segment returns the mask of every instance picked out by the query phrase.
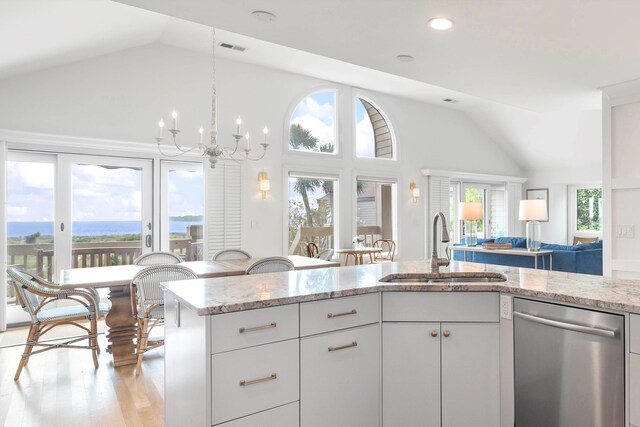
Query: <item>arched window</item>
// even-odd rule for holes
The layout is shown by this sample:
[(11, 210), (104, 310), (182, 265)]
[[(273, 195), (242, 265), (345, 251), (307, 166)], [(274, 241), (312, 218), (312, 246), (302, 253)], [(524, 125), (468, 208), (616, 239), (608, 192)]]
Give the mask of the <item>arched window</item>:
[(359, 97), (355, 97), (355, 104), (356, 153), (357, 157), (394, 159), (393, 138), (389, 126), (381, 113), (369, 102)]
[(298, 151), (336, 154), (336, 92), (332, 91), (320, 91), (306, 97), (297, 105), (290, 118), (289, 131), (289, 149)]

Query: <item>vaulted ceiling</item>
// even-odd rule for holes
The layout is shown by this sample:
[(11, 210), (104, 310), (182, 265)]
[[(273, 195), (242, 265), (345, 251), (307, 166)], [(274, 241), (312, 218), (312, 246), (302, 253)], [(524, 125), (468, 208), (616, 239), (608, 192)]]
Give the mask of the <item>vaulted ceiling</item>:
[[(219, 52), (235, 59), (441, 104), (444, 96), (462, 101), (450, 107), (464, 112), (506, 150), (525, 170), (560, 167), (578, 158), (581, 164), (597, 164), (600, 160), (600, 87), (640, 77), (640, 28), (636, 22), (640, 14), (640, 2), (633, 0), (550, 0), (522, 1), (486, 0), (326, 0), (319, 2), (292, 0), (215, 0), (120, 0), (138, 8), (106, 0), (3, 0), (0, 5), (0, 79), (145, 44), (159, 42), (196, 50), (211, 51), (207, 28), (164, 16), (173, 16), (220, 29), (218, 39), (248, 46), (247, 52)], [(444, 15), (456, 21), (453, 30), (439, 33), (427, 27), (427, 19)], [(277, 20), (268, 24), (252, 18), (251, 11), (265, 9), (277, 15)], [(415, 61), (403, 64), (394, 58), (402, 54), (415, 56)]]

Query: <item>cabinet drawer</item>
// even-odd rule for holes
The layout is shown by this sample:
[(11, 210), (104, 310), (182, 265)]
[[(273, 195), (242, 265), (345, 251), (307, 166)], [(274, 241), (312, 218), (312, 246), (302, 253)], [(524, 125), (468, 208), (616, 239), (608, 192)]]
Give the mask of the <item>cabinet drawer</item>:
[(291, 304), (282, 306), (231, 313), (211, 316), (212, 354), (285, 340), (298, 337), (298, 304)]
[(631, 314), (630, 317), (630, 350), (632, 353), (636, 353), (640, 354), (640, 315)]
[(443, 322), (447, 321), (460, 322), (476, 321), (481, 322), (499, 322), (499, 294), (491, 292), (387, 292), (383, 296), (383, 321), (432, 321)]
[(254, 427), (258, 426), (263, 427), (299, 427), (299, 406), (298, 402), (295, 402), (256, 414), (218, 425), (220, 427)]
[(301, 426), (308, 427), (325, 427), (329, 426), (342, 427), (368, 427), (379, 426), (380, 398), (380, 324), (371, 325), (302, 338), (300, 346), (301, 356), (300, 412)]
[(379, 293), (374, 293), (358, 296), (337, 298), (314, 302), (300, 304), (300, 332), (301, 336), (305, 336), (343, 329), (351, 327), (374, 323), (379, 321)]
[(630, 381), (630, 393), (629, 402), (630, 410), (629, 408), (630, 423), (633, 425), (640, 425), (640, 355), (630, 354), (630, 371), (629, 375)]
[(285, 341), (212, 355), (212, 424), (216, 424), (269, 409), (299, 400), (299, 339)]

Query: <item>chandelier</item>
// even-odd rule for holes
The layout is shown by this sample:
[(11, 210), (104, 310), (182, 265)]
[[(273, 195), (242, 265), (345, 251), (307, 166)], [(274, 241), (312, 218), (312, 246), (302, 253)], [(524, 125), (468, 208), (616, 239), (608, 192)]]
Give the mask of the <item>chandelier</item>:
[[(217, 108), (215, 53), (215, 28), (213, 28), (212, 66), (212, 101), (211, 118), (210, 141), (208, 145), (204, 144), (204, 129), (201, 125), (198, 130), (199, 136), (199, 143), (188, 148), (183, 147), (178, 144), (177, 138), (181, 131), (178, 127), (178, 114), (175, 110), (171, 113), (172, 121), (172, 127), (168, 131), (175, 147), (179, 151), (175, 154), (166, 153), (162, 149), (163, 134), (165, 125), (163, 118), (158, 122), (159, 130), (156, 138), (157, 148), (161, 155), (168, 157), (178, 157), (191, 152), (199, 152), (202, 157), (207, 157), (211, 168), (215, 168), (217, 163), (221, 159), (228, 159), (236, 161), (246, 160), (257, 161), (263, 158), (269, 145), (267, 142), (268, 128), (265, 126), (263, 130), (264, 141), (259, 144), (262, 148), (262, 152), (258, 154), (254, 155), (250, 144), (250, 135), (248, 131), (244, 136), (240, 132), (242, 120), (239, 116), (236, 120), (236, 133), (231, 136), (235, 139), (235, 144), (233, 148), (219, 145), (217, 141)], [(244, 140), (245, 144), (240, 143)], [(240, 147), (244, 145), (244, 149)]]

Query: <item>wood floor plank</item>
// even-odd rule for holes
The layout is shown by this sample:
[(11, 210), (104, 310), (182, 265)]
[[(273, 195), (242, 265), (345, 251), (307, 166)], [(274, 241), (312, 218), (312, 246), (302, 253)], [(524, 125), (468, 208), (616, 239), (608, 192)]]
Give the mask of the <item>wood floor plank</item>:
[(162, 348), (156, 349), (145, 356), (140, 376), (135, 376), (134, 365), (114, 368), (110, 355), (105, 351), (107, 343), (103, 333), (98, 337), (103, 350), (99, 357), (100, 368), (94, 369), (90, 351), (75, 349), (55, 349), (32, 357), (17, 383), (12, 380), (23, 350), (23, 346), (0, 348), (0, 425), (9, 427), (44, 426), (113, 427), (164, 426), (164, 391), (163, 387), (164, 355)]

